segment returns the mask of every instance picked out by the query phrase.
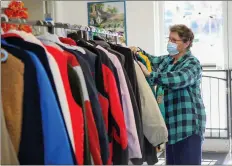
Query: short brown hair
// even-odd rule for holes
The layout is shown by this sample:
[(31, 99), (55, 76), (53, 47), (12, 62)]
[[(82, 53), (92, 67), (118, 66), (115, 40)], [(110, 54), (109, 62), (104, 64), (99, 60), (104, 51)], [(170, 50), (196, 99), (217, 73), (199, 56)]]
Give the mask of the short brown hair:
[(187, 46), (188, 50), (191, 46), (192, 48), (192, 43), (194, 39), (194, 35), (191, 29), (186, 26), (187, 25), (181, 24), (176, 24), (178, 25), (174, 25), (170, 27), (170, 32), (177, 32), (179, 36), (183, 41), (185, 43), (189, 41), (190, 43), (188, 47)]

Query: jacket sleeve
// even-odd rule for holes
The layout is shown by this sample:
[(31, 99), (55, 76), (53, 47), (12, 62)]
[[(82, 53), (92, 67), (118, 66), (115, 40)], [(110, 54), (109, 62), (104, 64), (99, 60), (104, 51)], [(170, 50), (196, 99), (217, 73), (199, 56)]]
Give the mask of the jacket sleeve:
[(155, 72), (153, 71), (148, 78), (149, 82), (153, 84), (158, 84), (170, 89), (179, 89), (184, 88), (191, 85), (195, 83), (201, 74), (202, 69), (201, 68), (200, 63), (196, 60), (190, 60), (189, 62), (185, 64), (182, 68), (176, 71), (164, 72), (163, 73), (159, 72)]

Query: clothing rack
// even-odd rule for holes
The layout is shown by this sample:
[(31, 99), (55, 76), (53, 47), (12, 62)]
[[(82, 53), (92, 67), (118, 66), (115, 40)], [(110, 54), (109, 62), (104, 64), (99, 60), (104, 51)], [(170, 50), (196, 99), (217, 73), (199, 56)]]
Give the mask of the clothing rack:
[(1, 21), (2, 23), (19, 24), (29, 25), (34, 26), (38, 26), (47, 27), (49, 32), (53, 34), (54, 32), (54, 28), (59, 28), (73, 30), (77, 30), (87, 32), (87, 33), (90, 32), (101, 34), (103, 34), (107, 36), (112, 36), (114, 37), (116, 42), (118, 37), (121, 37), (121, 35), (120, 35), (116, 32), (106, 31), (108, 30), (98, 28), (96, 27), (91, 26), (75, 25), (77, 24), (72, 25), (67, 23), (62, 23), (56, 22), (56, 23), (40, 20), (35, 20), (17, 19), (6, 19), (6, 17), (1, 17)]

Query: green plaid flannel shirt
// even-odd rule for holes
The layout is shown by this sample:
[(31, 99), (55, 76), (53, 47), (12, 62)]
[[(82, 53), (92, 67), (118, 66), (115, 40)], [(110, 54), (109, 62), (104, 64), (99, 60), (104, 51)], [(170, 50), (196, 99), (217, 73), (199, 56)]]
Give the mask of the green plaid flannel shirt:
[(165, 107), (165, 119), (169, 134), (168, 144), (173, 144), (186, 138), (191, 135), (196, 134), (200, 135), (203, 140), (203, 135), (205, 131), (206, 119), (205, 107), (204, 106), (201, 94), (200, 86), (202, 75), (202, 69), (200, 64), (196, 57), (192, 56), (191, 52), (188, 50), (187, 54), (180, 58), (176, 64), (168, 71), (168, 66), (173, 64), (173, 57), (167, 55), (158, 57), (152, 56), (147, 54), (150, 60), (152, 65), (153, 71), (148, 78), (149, 84), (154, 85), (161, 85), (165, 93), (163, 98)]

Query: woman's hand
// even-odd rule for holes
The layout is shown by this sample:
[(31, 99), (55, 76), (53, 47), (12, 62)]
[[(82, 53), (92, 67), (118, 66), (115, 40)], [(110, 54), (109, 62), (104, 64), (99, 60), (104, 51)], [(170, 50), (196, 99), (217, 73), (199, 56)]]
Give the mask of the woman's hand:
[(132, 47), (129, 47), (133, 53), (136, 53), (138, 50), (138, 48), (134, 46), (130, 46)]
[(150, 73), (147, 69), (145, 65), (138, 61), (138, 63), (141, 68), (143, 72), (146, 77), (150, 76)]

